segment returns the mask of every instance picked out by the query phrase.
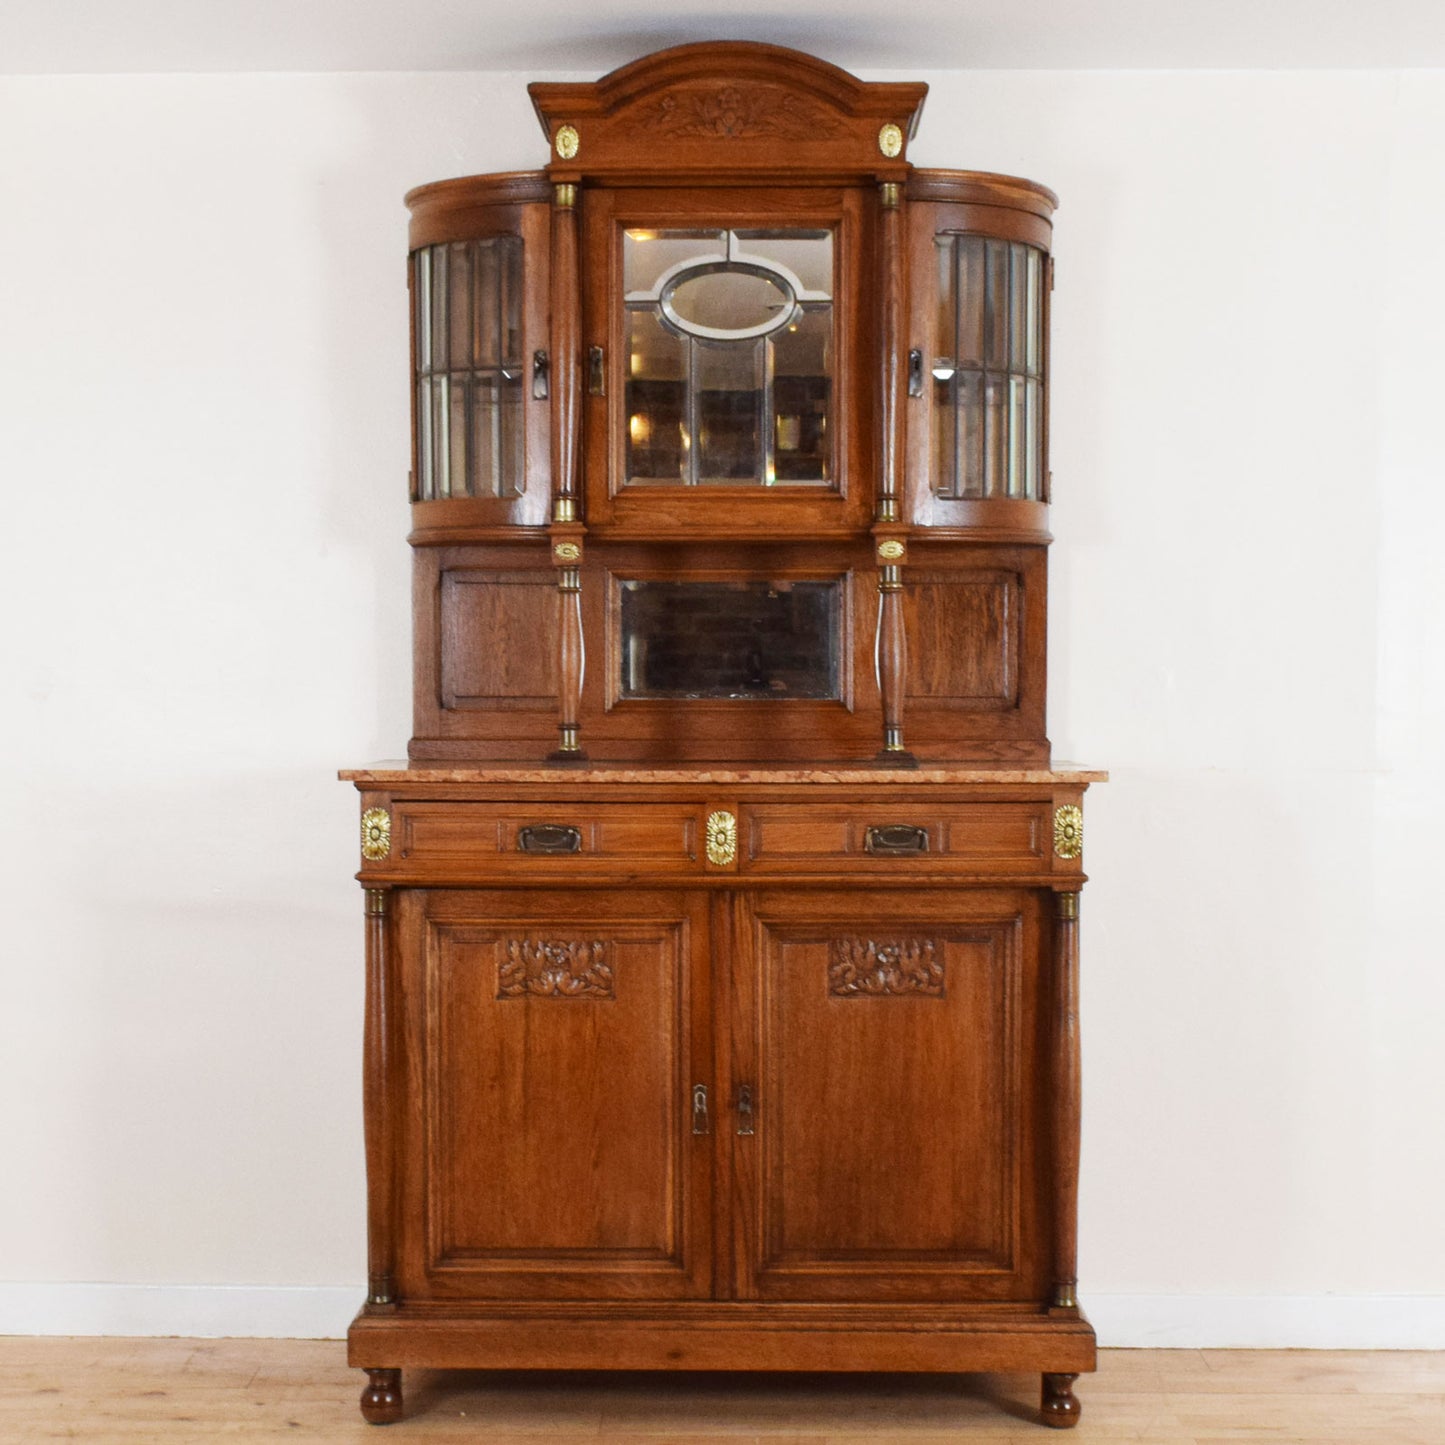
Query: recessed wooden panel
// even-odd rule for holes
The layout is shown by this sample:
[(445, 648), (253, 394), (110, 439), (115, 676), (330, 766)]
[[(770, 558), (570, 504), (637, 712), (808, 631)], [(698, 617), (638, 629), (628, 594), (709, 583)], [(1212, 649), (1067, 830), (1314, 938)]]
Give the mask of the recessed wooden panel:
[(558, 686), (557, 637), (559, 606), (555, 575), (549, 570), (522, 571), (445, 570), (441, 577), (440, 693), (443, 707), (450, 709), (503, 709), (555, 707)]
[[(688, 804), (630, 804), (508, 803), (403, 801), (394, 805), (395, 866), (422, 869), (432, 863), (462, 868), (473, 865), (492, 875), (523, 877), (533, 874), (568, 876), (607, 865), (645, 864), (654, 869), (700, 869), (698, 808)], [(566, 851), (527, 851), (527, 834), (549, 829), (575, 830), (575, 847)]]
[(1020, 579), (1017, 573), (989, 570), (909, 573), (904, 595), (908, 648), (908, 697), (916, 701), (966, 710), (999, 710), (1017, 707), (1019, 692)]
[(1035, 1162), (1029, 1156), (1030, 1093), (1037, 980), (1026, 965), (1037, 940), (1037, 904), (1028, 893), (941, 897), (828, 893), (760, 895), (748, 931), (758, 997), (757, 1124), (756, 1149), (756, 1239), (748, 1291), (765, 1298), (924, 1300), (1027, 1297), (1038, 1262), (1025, 1254)]
[(676, 1297), (692, 1293), (706, 1272), (706, 1202), (696, 1187), (708, 1160), (693, 1147), (689, 1102), (699, 1023), (691, 1004), (695, 987), (705, 987), (706, 940), (701, 901), (690, 895), (609, 896), (582, 892), (567, 897), (478, 893), (433, 895), (422, 934), (411, 1005), (417, 1044), (420, 1128), (407, 1187), (420, 1191), (420, 1232), (410, 1245), (430, 1290), (482, 1298), (518, 1295), (559, 1298)]
[[(1048, 804), (1028, 803), (834, 805), (830, 806), (787, 803), (748, 805), (743, 811), (744, 869), (753, 872), (787, 872), (802, 866), (846, 863), (848, 870), (906, 878), (911, 871), (975, 872), (1009, 874), (1048, 872), (1050, 865), (1047, 847)], [(870, 853), (867, 844), (869, 830), (897, 826), (922, 831), (927, 845), (918, 853)]]

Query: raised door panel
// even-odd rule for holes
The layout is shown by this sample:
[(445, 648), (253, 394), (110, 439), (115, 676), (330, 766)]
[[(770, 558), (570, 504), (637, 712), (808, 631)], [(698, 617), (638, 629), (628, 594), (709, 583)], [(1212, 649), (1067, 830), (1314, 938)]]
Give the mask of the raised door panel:
[(753, 1091), (753, 1134), (733, 1139), (743, 1190), (735, 1256), (735, 1285), (743, 1296), (803, 1300), (1033, 1300), (1045, 1292), (1039, 1241), (1041, 1170), (1034, 1141), (1039, 1111), (1038, 1009), (1041, 914), (1037, 895), (1025, 892), (918, 893), (762, 893), (745, 909), (739, 933), (750, 955), (739, 978), (734, 1068)]
[(411, 1103), (404, 1159), (403, 1298), (675, 1298), (708, 1293), (711, 1278), (709, 1138), (694, 1134), (690, 1102), (695, 1071), (708, 1062), (707, 1011), (692, 1006), (707, 988), (706, 900), (686, 894), (501, 893), (477, 891), (406, 894), (403, 960)]

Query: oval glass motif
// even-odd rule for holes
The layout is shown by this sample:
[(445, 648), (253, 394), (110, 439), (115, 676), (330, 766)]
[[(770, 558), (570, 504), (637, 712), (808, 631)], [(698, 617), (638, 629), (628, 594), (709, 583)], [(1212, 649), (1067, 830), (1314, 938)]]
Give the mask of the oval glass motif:
[(767, 335), (793, 322), (797, 309), (797, 298), (785, 276), (761, 266), (733, 263), (713, 263), (689, 268), (677, 274), (664, 290), (659, 302), (665, 318), (681, 332), (712, 340), (743, 340)]

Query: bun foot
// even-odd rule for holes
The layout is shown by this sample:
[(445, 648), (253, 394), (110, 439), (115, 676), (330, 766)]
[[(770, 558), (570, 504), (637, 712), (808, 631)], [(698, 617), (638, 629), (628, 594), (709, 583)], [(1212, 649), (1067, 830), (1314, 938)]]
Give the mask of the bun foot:
[(1043, 1423), (1054, 1428), (1071, 1428), (1077, 1424), (1082, 1412), (1081, 1404), (1074, 1395), (1072, 1388), (1077, 1375), (1043, 1373), (1042, 1378), (1041, 1414)]
[(367, 1369), (368, 1383), (360, 1395), (360, 1408), (364, 1419), (370, 1424), (379, 1425), (394, 1423), (402, 1420), (403, 1404), (401, 1373), (400, 1369)]

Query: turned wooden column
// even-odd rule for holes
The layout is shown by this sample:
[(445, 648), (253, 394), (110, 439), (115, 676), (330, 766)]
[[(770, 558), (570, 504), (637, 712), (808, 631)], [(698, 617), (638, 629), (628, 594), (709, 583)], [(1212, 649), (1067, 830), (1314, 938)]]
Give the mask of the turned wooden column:
[(385, 1307), (397, 1304), (395, 1276), (395, 1101), (392, 1080), (393, 1053), (391, 1012), (392, 1000), (388, 938), (389, 892), (368, 887), (365, 891), (365, 958), (366, 962), (363, 1085), (368, 1206), (368, 1307)]
[(907, 641), (903, 603), (902, 565), (906, 555), (906, 544), (897, 537), (876, 538), (876, 554), (879, 565), (879, 606), (875, 653), (875, 663), (882, 710), (884, 741), (880, 757), (895, 762), (912, 761), (903, 741), (904, 692), (907, 672)]
[(1077, 1312), (1077, 1205), (1080, 1151), (1081, 1073), (1078, 1009), (1079, 975), (1079, 892), (1055, 893), (1054, 983), (1051, 1016), (1053, 1203), (1053, 1290), (1049, 1305), (1053, 1311)]
[(549, 758), (556, 761), (579, 761), (584, 757), (579, 740), (579, 719), (585, 660), (581, 613), (581, 536), (578, 473), (580, 362), (579, 349), (580, 301), (576, 204), (577, 184), (565, 182), (553, 186), (551, 281), (552, 340), (552, 456), (554, 487), (552, 552), (559, 592), (558, 666), (559, 744)]
[(899, 489), (899, 462), (904, 452), (903, 392), (905, 377), (902, 320), (904, 301), (902, 183), (891, 181), (880, 184), (881, 221), (880, 234), (881, 356), (880, 431), (881, 447), (875, 520), (883, 524), (896, 523), (900, 520)]
[(903, 741), (903, 713), (907, 663), (907, 641), (903, 605), (902, 567), (907, 545), (896, 532), (900, 517), (900, 459), (904, 453), (902, 313), (904, 293), (902, 183), (890, 181), (880, 184), (880, 293), (881, 297), (880, 448), (874, 535), (879, 572), (879, 606), (875, 661), (882, 711), (884, 741), (880, 757), (893, 762), (912, 761)]
[(563, 524), (579, 521), (577, 464), (579, 421), (579, 351), (580, 301), (576, 204), (578, 186), (570, 182), (553, 185), (551, 257), (551, 452), (554, 493), (553, 520)]
[(559, 594), (558, 666), (559, 746), (549, 757), (552, 761), (581, 761), (585, 759), (579, 736), (579, 719), (585, 667), (585, 652), (582, 626), (581, 593), (582, 527), (575, 524), (570, 527), (555, 525), (552, 529), (552, 559), (556, 571)]

